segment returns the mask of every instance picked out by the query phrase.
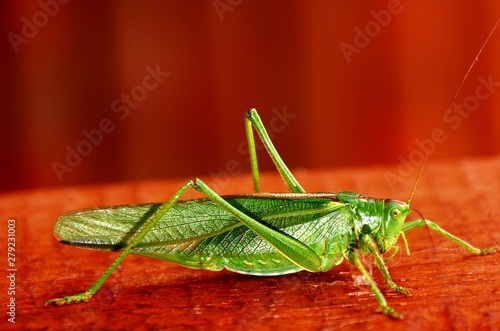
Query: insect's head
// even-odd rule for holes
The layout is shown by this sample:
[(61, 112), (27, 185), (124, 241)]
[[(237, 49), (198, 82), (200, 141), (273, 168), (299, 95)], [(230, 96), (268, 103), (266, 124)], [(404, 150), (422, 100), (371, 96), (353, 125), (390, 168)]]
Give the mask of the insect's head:
[(385, 246), (387, 250), (396, 243), (401, 232), (405, 218), (409, 215), (410, 211), (410, 207), (408, 203), (397, 200), (391, 199), (385, 199), (384, 204), (382, 230), (384, 241)]

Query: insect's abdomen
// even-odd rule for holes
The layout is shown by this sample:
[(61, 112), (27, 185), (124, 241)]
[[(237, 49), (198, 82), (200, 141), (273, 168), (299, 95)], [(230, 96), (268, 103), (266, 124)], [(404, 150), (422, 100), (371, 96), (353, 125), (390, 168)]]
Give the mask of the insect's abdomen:
[(288, 260), (279, 253), (275, 251), (275, 252), (264, 254), (259, 254), (237, 257), (223, 257), (219, 259), (221, 264), (227, 269), (231, 271), (246, 274), (267, 276), (276, 275), (281, 275), (300, 271), (304, 269), (297, 266)]

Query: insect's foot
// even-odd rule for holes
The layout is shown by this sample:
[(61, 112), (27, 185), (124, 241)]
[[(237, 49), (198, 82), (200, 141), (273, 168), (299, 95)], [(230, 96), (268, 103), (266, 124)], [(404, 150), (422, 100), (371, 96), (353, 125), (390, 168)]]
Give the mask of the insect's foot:
[(399, 293), (409, 296), (411, 296), (412, 295), (410, 290), (409, 290), (405, 288), (400, 286), (396, 286), (394, 289)]
[(478, 253), (484, 255), (487, 254), (493, 254), (497, 252), (498, 252), (499, 249), (495, 247), (494, 248), (490, 248), (480, 249), (480, 253)]
[(411, 291), (403, 287), (397, 285), (393, 282), (390, 280), (387, 282), (390, 288), (398, 292), (399, 293), (409, 296), (411, 295)]
[(499, 248), (495, 247), (487, 248), (481, 248), (471, 247), (469, 250), (472, 254), (477, 255), (482, 255), (493, 254), (497, 252), (498, 252)]
[(61, 306), (65, 304), (69, 304), (71, 302), (67, 300), (67, 297), (63, 297), (65, 298), (57, 298), (49, 300), (45, 302), (45, 306), (51, 305), (53, 304), (59, 306)]
[(381, 308), (383, 313), (389, 316), (390, 317), (397, 319), (403, 319), (403, 315), (393, 309), (388, 306), (382, 306)]
[(82, 301), (88, 302), (90, 298), (87, 293), (80, 293), (78, 294), (61, 298), (57, 298), (49, 300), (45, 303), (45, 307), (46, 306), (53, 304), (60, 306), (67, 304), (75, 303), (79, 303)]

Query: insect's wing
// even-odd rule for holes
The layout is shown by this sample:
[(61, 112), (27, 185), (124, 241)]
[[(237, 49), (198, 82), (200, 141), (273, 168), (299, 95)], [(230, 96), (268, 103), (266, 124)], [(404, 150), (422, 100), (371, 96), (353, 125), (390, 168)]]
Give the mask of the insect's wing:
[[(246, 257), (267, 259), (272, 258), (280, 263), (289, 265), (275, 250), (260, 237), (241, 223), (231, 215), (209, 200), (180, 201), (165, 214), (137, 246), (132, 249), (133, 253), (171, 261), (188, 266), (193, 261), (192, 267), (208, 268), (209, 262), (213, 259), (242, 259)], [(347, 208), (343, 204), (327, 199), (315, 198), (293, 199), (279, 199), (248, 196), (226, 198), (226, 201), (248, 215), (272, 228), (277, 229), (295, 238), (317, 250), (324, 249), (326, 239), (345, 234), (352, 226)], [(105, 250), (120, 250), (129, 242), (132, 237), (162, 204), (141, 204), (89, 209), (72, 212), (60, 216), (55, 227), (55, 235), (63, 243), (87, 248)], [(202, 267), (204, 261), (209, 261)]]
[[(131, 238), (162, 205), (161, 203), (148, 204), (126, 205), (86, 209), (69, 212), (62, 215), (58, 218), (54, 228), (54, 235), (60, 242), (71, 245), (93, 249), (106, 250), (119, 250), (126, 246)], [(149, 233), (145, 237), (142, 242), (143, 246), (167, 244), (172, 244), (200, 239), (227, 231), (233, 227), (238, 226), (239, 222), (230, 215), (223, 211), (208, 200), (191, 200), (178, 203), (169, 210)]]

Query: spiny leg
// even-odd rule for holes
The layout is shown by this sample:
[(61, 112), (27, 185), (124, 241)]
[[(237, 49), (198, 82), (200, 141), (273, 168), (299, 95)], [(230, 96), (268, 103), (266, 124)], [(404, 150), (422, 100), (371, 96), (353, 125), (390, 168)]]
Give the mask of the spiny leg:
[(252, 127), (253, 126), (261, 139), (266, 149), (290, 191), (297, 193), (305, 193), (305, 191), (298, 182), (288, 168), (279, 155), (270, 138), (255, 108), (251, 108), (246, 114), (245, 121), (245, 126), (249, 150), (250, 160), (255, 192), (260, 192), (260, 183), (255, 143)]
[(372, 238), (368, 235), (364, 235), (360, 238), (368, 248), (371, 254), (374, 258), (374, 261), (376, 265), (381, 272), (388, 286), (392, 289), (400, 293), (407, 295), (411, 295), (411, 292), (409, 290), (395, 284), (391, 277), (389, 272), (379, 251), (378, 248)]
[(402, 315), (387, 305), (387, 302), (384, 296), (380, 290), (377, 286), (375, 282), (370, 276), (362, 264), (360, 260), (357, 251), (351, 250), (348, 254), (348, 261), (355, 266), (356, 266), (363, 276), (368, 285), (374, 294), (376, 299), (380, 306), (383, 313), (391, 317), (401, 319)]
[(418, 219), (403, 224), (402, 232), (407, 232), (420, 227), (426, 225), (432, 230), (438, 234), (461, 246), (470, 253), (475, 255), (490, 254), (496, 253), (499, 249), (497, 247), (487, 248), (478, 248), (457, 237), (441, 228), (440, 226), (433, 222), (428, 220)]

